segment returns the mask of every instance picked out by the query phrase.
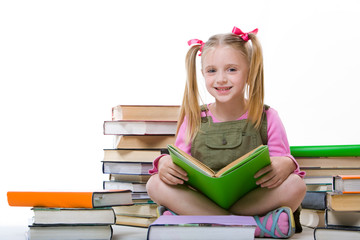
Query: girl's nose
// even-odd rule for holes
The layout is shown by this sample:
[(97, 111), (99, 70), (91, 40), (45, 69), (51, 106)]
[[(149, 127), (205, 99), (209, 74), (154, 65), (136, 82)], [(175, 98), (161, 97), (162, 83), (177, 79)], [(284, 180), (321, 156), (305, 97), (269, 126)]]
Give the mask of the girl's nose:
[(227, 82), (226, 74), (225, 74), (221, 72), (219, 72), (217, 77), (216, 82), (220, 84), (223, 84)]

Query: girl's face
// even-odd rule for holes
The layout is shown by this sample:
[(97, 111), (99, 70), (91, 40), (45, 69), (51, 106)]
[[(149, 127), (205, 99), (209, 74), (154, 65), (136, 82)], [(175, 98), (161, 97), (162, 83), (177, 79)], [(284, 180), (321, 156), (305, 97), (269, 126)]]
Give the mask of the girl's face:
[(231, 103), (229, 102), (238, 103), (244, 101), (244, 91), (249, 69), (249, 64), (245, 56), (239, 51), (230, 46), (218, 46), (213, 49), (209, 49), (205, 56), (203, 56), (202, 68), (202, 72), (205, 79), (206, 87), (208, 91), (216, 100), (216, 102), (223, 103)]

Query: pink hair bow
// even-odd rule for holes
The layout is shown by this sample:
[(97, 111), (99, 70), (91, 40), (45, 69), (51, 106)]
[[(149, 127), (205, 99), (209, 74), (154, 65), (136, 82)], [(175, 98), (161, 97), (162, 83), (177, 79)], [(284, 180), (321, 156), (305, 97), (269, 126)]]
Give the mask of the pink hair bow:
[(234, 27), (232, 31), (233, 34), (238, 35), (245, 41), (247, 42), (249, 39), (249, 38), (248, 34), (251, 33), (253, 34), (257, 34), (258, 30), (257, 28), (250, 32), (246, 33), (242, 32), (239, 28), (235, 27)]
[(197, 44), (197, 45), (201, 45), (201, 47), (199, 51), (200, 51), (199, 56), (201, 56), (201, 54), (203, 47), (205, 43), (201, 40), (197, 39), (192, 39), (188, 41), (188, 44), (189, 46)]

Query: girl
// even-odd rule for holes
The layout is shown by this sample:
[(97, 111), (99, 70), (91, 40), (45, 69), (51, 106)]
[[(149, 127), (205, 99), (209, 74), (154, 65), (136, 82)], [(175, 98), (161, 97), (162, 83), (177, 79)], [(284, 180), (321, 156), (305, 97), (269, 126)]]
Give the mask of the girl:
[[(302, 178), (305, 173), (300, 170), (296, 161), (291, 155), (284, 127), (277, 113), (274, 109), (264, 105), (263, 66), (262, 50), (256, 34), (258, 29), (248, 33), (244, 33), (235, 26), (231, 34), (222, 34), (213, 36), (205, 44), (200, 40), (194, 39), (189, 41), (190, 48), (186, 57), (187, 79), (179, 121), (175, 145), (204, 163), (216, 171), (258, 146), (267, 143), (271, 159), (271, 164), (256, 173), (255, 178), (262, 176), (257, 182), (259, 187), (244, 196), (228, 209), (223, 209), (199, 192), (184, 184), (187, 180), (187, 174), (184, 170), (173, 163), (169, 155), (162, 155), (154, 160), (154, 167), (150, 172), (152, 176), (147, 184), (147, 192), (155, 202), (181, 215), (223, 215), (230, 214), (254, 216), (258, 226), (254, 235), (262, 237), (266, 236), (287, 238), (294, 234), (294, 221), (292, 213), (299, 207), (306, 191), (305, 183)], [(196, 58), (199, 51), (201, 56), (201, 70), (204, 77), (207, 91), (215, 98), (215, 102), (200, 107), (196, 75)]]

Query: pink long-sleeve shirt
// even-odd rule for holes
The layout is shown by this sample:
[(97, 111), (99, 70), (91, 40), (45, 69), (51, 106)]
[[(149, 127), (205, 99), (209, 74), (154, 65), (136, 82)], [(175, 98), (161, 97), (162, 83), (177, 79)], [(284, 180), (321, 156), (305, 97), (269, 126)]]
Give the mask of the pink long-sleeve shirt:
[[(279, 116), (276, 110), (270, 107), (266, 112), (267, 116), (267, 124), (268, 146), (270, 157), (280, 156), (284, 156), (288, 157), (293, 160), (296, 166), (294, 173), (301, 177), (305, 177), (305, 172), (300, 170), (299, 166), (297, 162), (290, 152), (290, 149), (285, 129)], [(185, 140), (186, 134), (185, 136), (186, 124), (186, 117), (180, 127), (180, 128), (176, 138), (175, 145), (190, 155), (191, 155), (191, 142), (187, 144)], [(151, 174), (156, 174), (158, 171), (158, 163), (160, 158), (165, 155), (161, 155), (153, 161), (153, 168), (148, 172)], [(209, 109), (207, 115), (212, 117), (213, 122), (219, 122)], [(247, 113), (246, 113), (236, 120), (240, 120), (247, 119)], [(202, 116), (206, 116), (204, 112), (202, 112)]]

